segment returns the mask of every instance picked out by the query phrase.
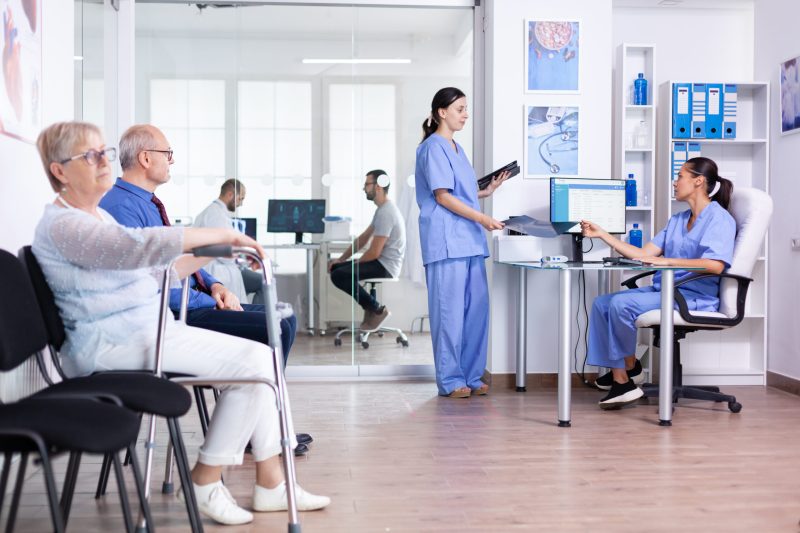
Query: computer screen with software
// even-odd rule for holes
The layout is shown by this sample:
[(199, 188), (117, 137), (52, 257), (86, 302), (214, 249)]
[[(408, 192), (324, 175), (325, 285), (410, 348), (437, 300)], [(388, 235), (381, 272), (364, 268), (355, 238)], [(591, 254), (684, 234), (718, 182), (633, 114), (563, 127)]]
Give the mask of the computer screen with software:
[[(586, 220), (593, 222), (612, 234), (624, 234), (626, 230), (625, 180), (606, 179), (559, 178), (551, 177), (550, 182), (550, 212), (551, 222), (564, 222)], [(565, 232), (575, 234), (581, 233), (580, 225), (576, 224)]]
[(255, 218), (243, 217), (245, 218), (232, 218), (233, 227), (242, 233), (253, 239), (257, 241), (257, 219)]
[(302, 242), (302, 233), (324, 233), (324, 221), (326, 204), (324, 199), (306, 200), (288, 200), (270, 199), (268, 203), (268, 210), (267, 231), (274, 233), (295, 233), (297, 243)]

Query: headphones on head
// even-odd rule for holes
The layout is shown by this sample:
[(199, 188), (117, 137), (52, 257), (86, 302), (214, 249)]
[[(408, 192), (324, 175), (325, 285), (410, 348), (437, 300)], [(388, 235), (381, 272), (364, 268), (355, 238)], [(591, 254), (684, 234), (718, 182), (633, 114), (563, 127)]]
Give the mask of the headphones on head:
[(384, 173), (379, 176), (375, 177), (376, 184), (384, 188), (390, 185), (391, 181), (388, 175)]

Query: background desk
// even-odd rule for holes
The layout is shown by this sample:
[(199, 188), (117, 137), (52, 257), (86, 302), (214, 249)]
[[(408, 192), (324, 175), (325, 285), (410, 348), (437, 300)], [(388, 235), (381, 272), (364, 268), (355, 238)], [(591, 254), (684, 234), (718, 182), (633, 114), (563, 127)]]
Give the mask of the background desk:
[(306, 250), (306, 279), (307, 299), (308, 303), (307, 310), (307, 330), (310, 335), (314, 335), (315, 326), (314, 299), (314, 252), (320, 249), (320, 244), (316, 243), (301, 243), (297, 244), (262, 244), (263, 249), (295, 249)]
[(674, 270), (703, 270), (680, 267), (634, 266), (605, 266), (601, 263), (563, 263), (543, 264), (539, 262), (512, 262), (496, 261), (496, 263), (519, 269), (519, 295), (517, 316), (516, 377), (517, 391), (524, 391), (526, 374), (527, 276), (527, 271), (559, 271), (559, 331), (558, 350), (559, 354), (558, 373), (558, 426), (567, 427), (571, 425), (571, 372), (570, 361), (572, 298), (572, 272), (582, 270), (596, 270), (603, 276), (614, 270), (647, 271), (657, 270), (662, 271), (661, 290), (661, 310), (662, 314), (661, 331), (659, 394), (659, 419), (662, 425), (670, 425), (672, 414), (672, 383), (674, 284)]

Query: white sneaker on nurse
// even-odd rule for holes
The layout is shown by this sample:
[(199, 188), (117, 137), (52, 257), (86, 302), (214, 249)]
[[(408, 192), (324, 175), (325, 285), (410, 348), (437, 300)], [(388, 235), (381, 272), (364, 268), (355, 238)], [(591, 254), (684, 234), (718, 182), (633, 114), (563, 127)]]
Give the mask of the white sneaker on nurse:
[[(285, 481), (280, 483), (276, 488), (269, 489), (256, 485), (254, 486), (253, 509), (256, 511), (261, 512), (284, 511), (288, 509), (288, 504)], [(329, 505), (331, 501), (329, 497), (311, 494), (297, 485), (296, 488), (296, 497), (297, 507), (299, 511), (311, 511), (321, 509)]]
[[(221, 481), (205, 485), (197, 485), (193, 483), (193, 488), (195, 493), (199, 511), (220, 524), (233, 525), (245, 524), (253, 521), (254, 517), (250, 512), (238, 506), (235, 500)], [(185, 499), (182, 491), (184, 487), (180, 487), (177, 495), (180, 500)]]

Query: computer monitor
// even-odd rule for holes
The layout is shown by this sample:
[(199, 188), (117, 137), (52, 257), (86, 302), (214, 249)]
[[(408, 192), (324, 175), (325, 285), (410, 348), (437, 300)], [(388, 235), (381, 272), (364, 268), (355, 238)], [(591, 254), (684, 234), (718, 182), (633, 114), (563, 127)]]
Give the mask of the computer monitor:
[(295, 243), (301, 243), (303, 233), (324, 233), (325, 200), (283, 200), (271, 199), (268, 203), (268, 212), (267, 231), (274, 233), (295, 233)]
[[(602, 179), (566, 178), (552, 177), (550, 181), (550, 212), (551, 222), (566, 222), (588, 220), (596, 223), (611, 234), (624, 234), (626, 219), (625, 196), (625, 180)], [(572, 235), (573, 248), (572, 261), (583, 261), (581, 226), (575, 224), (564, 232)]]
[(257, 218), (246, 218), (233, 218), (232, 221), (234, 228), (243, 233), (252, 239), (257, 240)]

